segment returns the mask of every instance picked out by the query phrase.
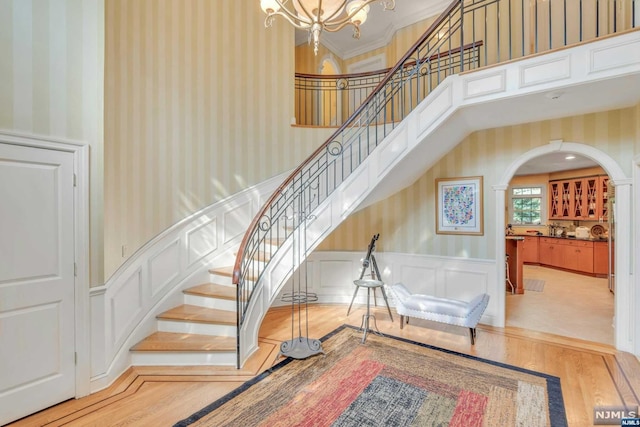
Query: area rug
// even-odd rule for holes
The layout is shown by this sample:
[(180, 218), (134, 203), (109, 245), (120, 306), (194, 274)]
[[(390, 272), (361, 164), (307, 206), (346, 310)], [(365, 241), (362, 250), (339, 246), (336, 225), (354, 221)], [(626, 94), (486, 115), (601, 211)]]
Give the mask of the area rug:
[(524, 289), (527, 290), (531, 291), (542, 292), (544, 288), (545, 282), (544, 280), (540, 279), (526, 279), (525, 277), (524, 282)]
[(567, 426), (559, 378), (395, 337), (369, 334), (365, 344), (361, 344), (362, 334), (355, 328), (345, 325), (323, 338), (323, 349), (327, 353), (302, 360), (287, 359), (184, 420), (178, 422), (175, 426), (379, 426)]

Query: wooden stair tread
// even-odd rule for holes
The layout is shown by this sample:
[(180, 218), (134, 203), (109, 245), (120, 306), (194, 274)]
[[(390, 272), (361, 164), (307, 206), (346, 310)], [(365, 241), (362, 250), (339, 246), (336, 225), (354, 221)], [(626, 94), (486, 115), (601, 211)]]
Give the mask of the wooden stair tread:
[[(211, 274), (228, 277), (233, 277), (233, 266), (224, 266), (226, 267), (221, 267), (213, 268), (208, 270), (210, 274)], [(252, 281), (256, 281), (257, 277), (253, 276), (249, 276), (245, 279)]]
[(189, 321), (190, 322), (205, 323), (229, 325), (237, 325), (236, 313), (231, 311), (215, 309), (192, 305), (185, 304), (173, 308), (162, 313), (157, 316), (157, 319), (164, 320)]
[(201, 296), (234, 301), (237, 299), (237, 288), (234, 286), (228, 286), (211, 283), (207, 283), (199, 285), (187, 289), (183, 291), (186, 294)]
[(163, 351), (212, 352), (236, 352), (236, 337), (213, 336), (194, 334), (163, 332), (155, 332), (139, 342), (131, 348), (131, 351)]
[(222, 276), (231, 277), (233, 276), (233, 271), (234, 267), (232, 266), (224, 266), (226, 267), (221, 267), (213, 268), (208, 270), (210, 274), (214, 274)]

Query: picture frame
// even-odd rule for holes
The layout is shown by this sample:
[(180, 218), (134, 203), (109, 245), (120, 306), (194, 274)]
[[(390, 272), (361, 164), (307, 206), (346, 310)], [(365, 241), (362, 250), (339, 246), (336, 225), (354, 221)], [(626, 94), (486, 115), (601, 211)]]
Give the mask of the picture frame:
[(484, 235), (483, 202), (483, 176), (473, 176), (472, 177), (436, 178), (436, 234)]

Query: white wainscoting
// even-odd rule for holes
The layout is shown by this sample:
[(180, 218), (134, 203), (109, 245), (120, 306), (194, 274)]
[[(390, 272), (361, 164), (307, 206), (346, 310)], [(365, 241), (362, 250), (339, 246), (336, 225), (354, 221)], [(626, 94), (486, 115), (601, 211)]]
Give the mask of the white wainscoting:
[[(374, 255), (384, 282), (390, 284), (402, 282), (414, 293), (420, 293), (461, 300), (469, 300), (481, 293), (488, 293), (492, 297), (480, 323), (496, 325), (497, 299), (493, 294), (499, 289), (505, 288), (496, 285), (496, 265), (494, 260), (486, 260), (397, 253), (376, 253)], [(330, 303), (349, 304), (355, 290), (353, 281), (360, 277), (363, 258), (366, 254), (366, 248), (361, 252), (340, 252), (318, 251), (311, 254), (294, 277), (297, 281), (299, 277), (307, 278), (308, 291), (318, 294), (318, 303)], [(288, 305), (280, 301), (282, 293), (291, 291), (293, 279), (289, 278), (272, 305), (277, 306)], [(353, 304), (366, 304), (366, 291), (361, 289)], [(394, 306), (393, 300), (389, 299), (390, 305)]]
[(92, 288), (90, 292), (91, 318), (91, 393), (105, 388), (131, 365), (129, 348), (157, 329), (155, 315), (183, 302), (182, 289), (209, 281), (208, 270), (213, 267), (233, 264), (236, 250), (254, 215), (285, 177), (281, 175), (215, 204), (187, 218), (161, 234), (135, 253), (107, 282), (104, 286)]

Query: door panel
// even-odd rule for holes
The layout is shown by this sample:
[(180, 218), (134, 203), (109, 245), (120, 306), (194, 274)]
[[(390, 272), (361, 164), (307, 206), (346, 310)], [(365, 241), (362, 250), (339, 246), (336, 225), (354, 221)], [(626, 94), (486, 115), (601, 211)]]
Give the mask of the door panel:
[(74, 285), (73, 154), (52, 150), (0, 144), (0, 409), (0, 425), (75, 396)]

